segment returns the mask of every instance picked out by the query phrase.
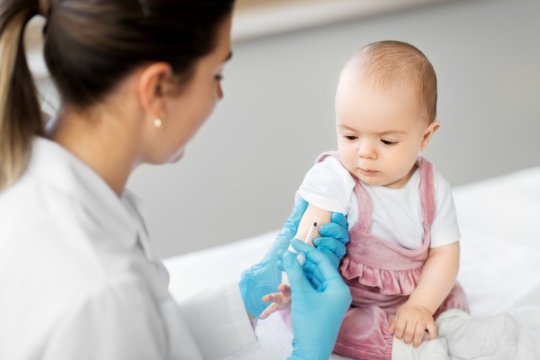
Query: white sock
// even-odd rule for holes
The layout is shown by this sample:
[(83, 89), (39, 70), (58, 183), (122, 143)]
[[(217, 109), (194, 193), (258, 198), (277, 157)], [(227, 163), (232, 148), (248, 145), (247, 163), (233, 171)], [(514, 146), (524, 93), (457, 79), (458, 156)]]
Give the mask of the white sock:
[(514, 318), (504, 312), (491, 317), (481, 318), (474, 318), (461, 310), (453, 309), (445, 312), (438, 317), (436, 321), (438, 332), (438, 336), (446, 339), (448, 347), (449, 355), (462, 359), (514, 359), (517, 350), (518, 336), (518, 325)]

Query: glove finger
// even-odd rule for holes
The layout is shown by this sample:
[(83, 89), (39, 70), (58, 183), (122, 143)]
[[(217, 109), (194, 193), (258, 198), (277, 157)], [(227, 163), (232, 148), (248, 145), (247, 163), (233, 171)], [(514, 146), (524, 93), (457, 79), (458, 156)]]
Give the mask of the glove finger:
[(319, 231), (320, 235), (324, 237), (331, 237), (336, 239), (345, 244), (349, 241), (349, 235), (347, 227), (342, 226), (332, 222), (325, 224), (320, 226)]
[(303, 266), (303, 269), (306, 276), (315, 289), (320, 292), (325, 290), (324, 289), (324, 285), (322, 281), (321, 282), (322, 276), (318, 267), (317, 264), (307, 259)]
[(318, 250), (325, 254), (331, 262), (334, 267), (337, 268), (340, 262), (340, 258), (331, 250), (326, 247), (322, 246), (317, 246)]
[(332, 264), (332, 263), (325, 254), (315, 248), (300, 241), (296, 239), (294, 239), (291, 244), (296, 250), (305, 254), (307, 260), (313, 261), (319, 270), (313, 273), (314, 276), (320, 276), (319, 280), (324, 284), (325, 283), (331, 281), (336, 278), (342, 279), (341, 278), (335, 267)]
[(282, 230), (282, 231), (288, 231), (289, 233), (296, 234), (298, 226), (303, 215), (308, 205), (306, 201), (300, 197), (296, 201), (293, 211), (290, 216), (287, 220)]
[(291, 242), (291, 244), (296, 251), (301, 252), (306, 252), (312, 249), (314, 249), (314, 247), (305, 243), (304, 241), (297, 239), (293, 239)]
[(336, 213), (332, 213), (332, 222), (344, 227), (344, 228), (348, 228), (348, 221), (346, 215), (343, 214), (338, 212), (334, 212)]
[(281, 280), (281, 273), (276, 263), (267, 262), (256, 264), (242, 272), (240, 281), (238, 285), (243, 298), (246, 309), (250, 314), (257, 317), (268, 305), (261, 300), (263, 295), (275, 292)]
[[(331, 251), (337, 259), (339, 264), (340, 259), (345, 255), (346, 251), (346, 246), (342, 242), (331, 237), (318, 237), (314, 241), (315, 246), (320, 250), (326, 253)], [(330, 259), (332, 262), (333, 260), (331, 257)]]
[(293, 297), (294, 295), (294, 289), (300, 289), (313, 288), (306, 277), (302, 268), (298, 262), (297, 257), (298, 254), (290, 252), (288, 252), (283, 255), (281, 262), (281, 267), (287, 274), (292, 292)]
[(310, 279), (314, 277), (316, 275), (314, 275), (317, 270), (317, 264), (309, 260), (306, 260), (302, 266), (304, 272), (307, 278)]
[(310, 278), (308, 276), (308, 280), (312, 287), (314, 289), (319, 292), (325, 291), (323, 286), (324, 286), (320, 281), (318, 277), (314, 277)]

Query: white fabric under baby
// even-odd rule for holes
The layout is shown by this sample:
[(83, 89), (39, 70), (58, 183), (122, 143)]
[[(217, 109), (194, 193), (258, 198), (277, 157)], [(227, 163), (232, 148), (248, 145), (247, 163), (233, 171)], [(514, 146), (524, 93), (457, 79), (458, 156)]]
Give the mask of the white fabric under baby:
[(449, 356), (461, 359), (495, 360), (500, 359), (516, 359), (516, 355), (518, 350), (518, 338), (519, 328), (517, 323), (513, 317), (505, 313), (498, 314), (492, 317), (480, 318), (471, 317), (470, 315), (460, 310), (452, 309), (443, 313), (437, 318), (436, 323), (438, 331), (438, 338), (446, 338)]
[(406, 344), (401, 340), (395, 337), (393, 341), (392, 356), (392, 360), (450, 360), (448, 353), (448, 349), (446, 339), (442, 338), (438, 338), (431, 340), (427, 340), (429, 336), (426, 332), (424, 340), (419, 347), (415, 347), (411, 344)]

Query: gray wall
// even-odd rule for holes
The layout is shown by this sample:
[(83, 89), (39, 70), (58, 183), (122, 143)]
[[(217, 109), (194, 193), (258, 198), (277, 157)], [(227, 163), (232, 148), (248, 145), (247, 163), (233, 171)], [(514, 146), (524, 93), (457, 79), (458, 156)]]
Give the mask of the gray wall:
[(540, 0), (474, 0), (435, 5), (233, 44), (234, 58), (226, 68), (224, 81), (225, 99), (189, 146), (184, 159), (177, 164), (158, 167), (144, 166), (137, 170), (130, 180), (130, 186), (145, 198), (148, 225), (159, 252), (166, 257), (234, 241), (279, 228), (292, 208), (294, 192), (318, 153), (335, 148), (333, 98), (336, 81), (341, 67), (351, 54), (366, 43), (384, 39), (407, 41), (419, 47), (431, 59), (439, 78), (438, 118), (442, 125), (425, 154), (454, 186), (511, 172), (518, 169), (539, 165), (540, 105)]

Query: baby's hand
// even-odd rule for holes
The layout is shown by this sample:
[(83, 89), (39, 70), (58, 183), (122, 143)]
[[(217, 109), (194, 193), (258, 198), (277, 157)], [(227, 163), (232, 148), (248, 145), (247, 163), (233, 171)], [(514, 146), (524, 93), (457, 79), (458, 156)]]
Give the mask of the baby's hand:
[(282, 310), (288, 308), (291, 302), (291, 290), (289, 285), (285, 284), (281, 284), (278, 288), (279, 292), (266, 295), (263, 297), (263, 301), (268, 302), (273, 302), (260, 314), (260, 319), (264, 319), (274, 312), (278, 310)]
[(422, 343), (426, 330), (428, 331), (430, 340), (437, 337), (437, 329), (432, 314), (428, 308), (407, 302), (403, 306), (399, 308), (395, 316), (392, 320), (388, 330), (390, 334), (394, 334), (398, 339), (402, 339), (405, 344), (408, 344), (412, 342), (415, 347), (419, 346)]

